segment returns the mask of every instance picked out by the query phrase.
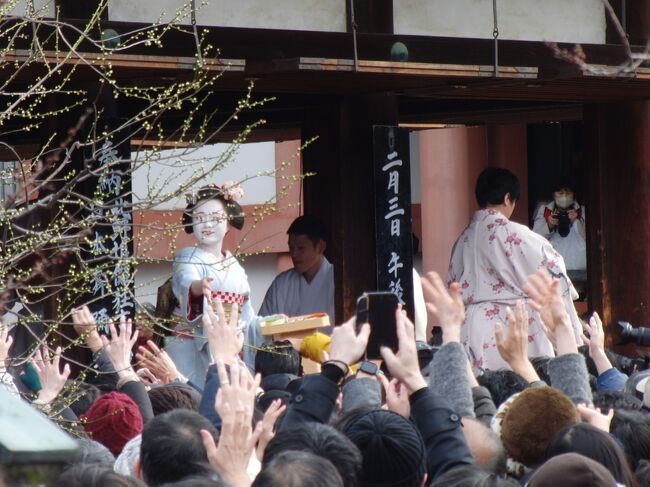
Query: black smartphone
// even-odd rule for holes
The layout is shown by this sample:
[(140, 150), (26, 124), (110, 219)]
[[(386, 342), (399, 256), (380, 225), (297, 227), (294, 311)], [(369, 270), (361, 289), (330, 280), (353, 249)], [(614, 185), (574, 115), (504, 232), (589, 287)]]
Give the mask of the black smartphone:
[(368, 344), (366, 351), (366, 357), (370, 359), (381, 359), (380, 346), (387, 346), (396, 352), (398, 348), (398, 339), (396, 329), (396, 316), (395, 312), (398, 307), (398, 298), (393, 292), (365, 292), (357, 299), (357, 307), (356, 322), (358, 327), (365, 323), (370, 323), (371, 331)]

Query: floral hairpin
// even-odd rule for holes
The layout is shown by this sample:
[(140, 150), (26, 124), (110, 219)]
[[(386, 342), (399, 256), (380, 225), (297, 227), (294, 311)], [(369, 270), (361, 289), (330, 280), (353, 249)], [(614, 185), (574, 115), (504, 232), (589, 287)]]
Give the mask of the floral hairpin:
[(241, 199), (244, 195), (244, 190), (238, 182), (232, 181), (227, 181), (219, 188), (223, 196), (227, 201), (236, 202)]

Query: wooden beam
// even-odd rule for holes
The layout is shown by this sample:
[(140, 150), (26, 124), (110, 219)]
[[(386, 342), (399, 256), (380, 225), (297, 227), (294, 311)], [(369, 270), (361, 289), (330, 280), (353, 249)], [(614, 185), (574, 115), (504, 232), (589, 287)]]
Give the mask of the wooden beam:
[[(171, 70), (178, 70), (185, 71), (194, 69), (196, 65), (196, 57), (163, 56), (136, 54), (114, 54), (106, 55), (98, 53), (81, 52), (77, 54), (66, 53), (65, 51), (44, 51), (42, 57), (33, 58), (33, 52), (23, 49), (7, 51), (0, 58), (0, 62), (10, 63), (15, 62), (22, 63), (29, 62), (48, 65), (62, 63), (66, 65), (78, 65), (107, 66), (127, 68)], [(245, 60), (239, 59), (205, 59), (205, 69), (209, 71), (233, 71), (244, 72), (246, 64)]]

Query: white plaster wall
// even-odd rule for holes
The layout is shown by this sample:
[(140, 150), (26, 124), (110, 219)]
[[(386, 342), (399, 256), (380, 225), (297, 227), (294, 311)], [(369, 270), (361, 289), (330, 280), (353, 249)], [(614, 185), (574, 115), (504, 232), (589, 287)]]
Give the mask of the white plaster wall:
[[(505, 39), (589, 43), (604, 44), (606, 24), (604, 7), (601, 0), (497, 0), (497, 13), (500, 38)], [(396, 34), (402, 34), (478, 38), (492, 38), (493, 26), (493, 0), (394, 0), (394, 30)]]
[[(162, 150), (158, 158), (152, 158), (150, 162), (139, 166), (134, 173), (133, 180), (134, 201), (141, 201), (151, 194), (163, 195), (172, 192), (180, 185), (188, 181), (195, 175), (206, 171), (216, 163), (221, 154), (229, 148), (230, 144), (215, 144), (196, 149)], [(243, 204), (259, 204), (274, 201), (276, 194), (275, 175), (275, 142), (260, 142), (242, 144), (227, 164), (207, 177), (196, 182), (193, 188), (198, 188), (212, 182), (219, 184), (229, 181), (240, 181), (246, 195), (238, 203)], [(171, 209), (184, 208), (186, 204), (184, 196), (180, 196), (156, 205), (154, 209)], [(133, 159), (137, 161), (146, 161), (144, 154), (132, 154)]]
[[(210, 0), (204, 1), (196, 0), (197, 11), (196, 18), (199, 25), (318, 31), (346, 32), (346, 0)], [(109, 0), (109, 19), (118, 21), (153, 22), (159, 19), (166, 21), (176, 18), (183, 24), (189, 24), (189, 0)]]
[[(0, 2), (0, 14), (4, 15), (19, 16), (27, 16), (29, 11), (28, 6), (32, 3), (28, 0), (8, 0), (4, 2)], [(53, 18), (55, 10), (54, 0), (34, 0), (33, 5), (34, 3), (35, 15), (38, 17), (46, 17)]]
[[(267, 290), (277, 273), (276, 260), (276, 254), (263, 254), (248, 257), (240, 261), (247, 273), (251, 290), (251, 296), (252, 304), (256, 312), (259, 310)], [(140, 264), (135, 275), (135, 294), (138, 302), (149, 302), (155, 305), (157, 294), (157, 288), (163, 284), (171, 275), (171, 264), (161, 263), (163, 264)]]

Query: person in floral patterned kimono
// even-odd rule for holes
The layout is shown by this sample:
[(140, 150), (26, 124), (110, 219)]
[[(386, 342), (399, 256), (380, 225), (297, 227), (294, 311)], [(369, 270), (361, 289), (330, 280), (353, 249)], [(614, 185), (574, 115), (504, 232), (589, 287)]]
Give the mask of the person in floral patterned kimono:
[[(506, 309), (514, 306), (518, 300), (527, 300), (527, 296), (522, 288), (530, 275), (545, 267), (551, 276), (560, 280), (560, 290), (579, 341), (582, 328), (573, 304), (578, 295), (567, 275), (564, 260), (548, 241), (525, 226), (509, 220), (520, 194), (520, 187), (516, 176), (506, 169), (491, 167), (483, 171), (477, 180), (475, 192), (480, 209), (474, 213), (468, 226), (459, 237), (453, 248), (447, 280), (460, 283), (466, 312), (462, 341), (468, 351), (474, 370), (509, 368), (497, 350), (494, 331), (496, 322), (507, 328)], [(529, 356), (554, 355), (553, 347), (542, 328), (539, 314), (527, 305), (529, 316)]]

